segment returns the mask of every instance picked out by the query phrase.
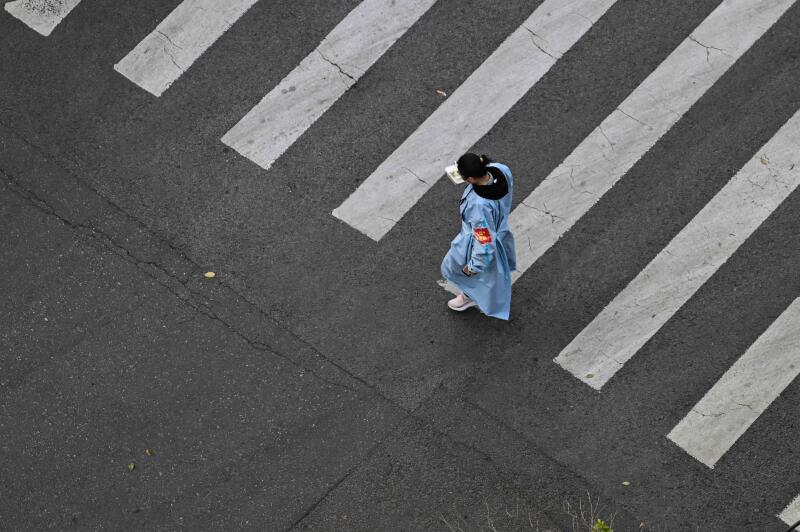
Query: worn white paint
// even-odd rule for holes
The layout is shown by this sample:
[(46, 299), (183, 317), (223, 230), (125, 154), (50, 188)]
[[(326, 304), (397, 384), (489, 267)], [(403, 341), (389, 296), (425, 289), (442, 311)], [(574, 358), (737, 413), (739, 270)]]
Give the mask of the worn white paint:
[(784, 510), (778, 517), (785, 523), (791, 526), (800, 521), (800, 495), (797, 496)]
[(518, 243), (516, 280), (527, 270), (577, 222), (690, 108), (794, 2), (794, 0), (724, 0), (583, 142), (513, 211), (509, 221)]
[(21, 21), (42, 35), (49, 36), (55, 27), (68, 15), (70, 11), (80, 3), (80, 0), (17, 0), (5, 4), (5, 10), (13, 16)]
[(333, 215), (375, 240), (380, 240), (400, 219), (443, 175), (444, 169), (479, 140), (553, 65), (614, 4), (616, 0), (545, 0), (522, 25), (507, 38), (491, 55), (426, 121), (371, 174), (345, 202), (333, 211)]
[(800, 183), (800, 112), (797, 112), (628, 285), (554, 360), (578, 378), (596, 389), (600, 389), (675, 313), (719, 268)]
[(800, 299), (796, 299), (732, 366), (679, 423), (673, 429), (667, 437), (706, 466), (713, 467), (717, 462), (745, 432), (800, 372)]
[(224, 143), (266, 170), (369, 69), (437, 0), (364, 0), (341, 21), (322, 41), (317, 48), (306, 57), (238, 123), (221, 138)]
[(258, 0), (184, 0), (155, 29), (118, 63), (114, 65), (114, 69), (139, 86), (158, 97), (176, 80)]

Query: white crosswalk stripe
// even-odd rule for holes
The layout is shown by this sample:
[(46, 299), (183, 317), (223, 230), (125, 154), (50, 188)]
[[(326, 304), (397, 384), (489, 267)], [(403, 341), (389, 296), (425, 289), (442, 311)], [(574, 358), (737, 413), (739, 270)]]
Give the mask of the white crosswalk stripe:
[(535, 85), (561, 56), (576, 43), (617, 0), (545, 0), (523, 24), (505, 40), (475, 72), (399, 147), (371, 174), (345, 202), (333, 211), (333, 215), (375, 240), (380, 240), (437, 181), (443, 174), (443, 169), (487, 133), (491, 128), (529, 89)]
[(771, 0), (767, 2), (752, 2), (748, 0), (724, 0), (674, 51), (645, 81), (641, 84), (515, 209), (510, 218), (511, 229), (519, 243), (515, 281), (523, 274), (581, 218), (689, 109), (794, 2), (794, 0)]
[(80, 2), (80, 0), (16, 0), (5, 4), (5, 10), (12, 15), (42, 35), (49, 36), (55, 28)]
[(779, 131), (639, 274), (555, 359), (558, 364), (595, 389), (600, 389), (674, 314), (718, 269), (800, 183), (800, 112), (798, 112)]
[(778, 517), (788, 525), (793, 525), (798, 522), (800, 522), (800, 495), (798, 495), (783, 511)]
[(747, 429), (796, 377), (800, 371), (800, 299), (796, 299), (789, 307), (754, 343), (677, 425), (667, 436), (692, 456), (709, 467), (713, 467)]
[(340, 22), (306, 58), (256, 105), (242, 120), (223, 136), (221, 141), (266, 170), (287, 149), (318, 119), (434, 4), (436, 0), (408, 0), (401, 2), (390, 0), (364, 0)]
[(258, 0), (228, 0), (221, 2), (214, 0), (184, 0), (155, 29), (118, 63), (113, 68), (139, 86), (158, 97), (168, 88), (218, 39)]

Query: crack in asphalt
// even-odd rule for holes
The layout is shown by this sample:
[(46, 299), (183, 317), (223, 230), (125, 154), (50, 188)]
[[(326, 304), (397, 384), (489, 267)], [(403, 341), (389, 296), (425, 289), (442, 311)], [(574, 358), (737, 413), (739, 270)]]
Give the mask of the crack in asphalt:
[[(362, 390), (327, 379), (268, 344), (251, 339), (213, 311), (204, 300), (206, 296), (188, 288), (188, 281), (179, 278), (158, 262), (141, 259), (125, 247), (115, 242), (111, 235), (88, 224), (71, 221), (60, 214), (45, 200), (0, 168), (0, 172), (16, 195), (44, 213), (55, 218), (78, 233), (98, 241), (111, 251), (133, 265), (194, 311), (192, 316), (178, 323), (185, 323), (195, 319), (201, 314), (219, 323), (254, 349), (274, 354), (301, 370), (310, 373), (321, 382), (357, 393)], [(246, 296), (221, 280), (217, 280), (218, 285), (249, 306), (262, 317), (272, 323), (319, 358), (371, 391), (376, 397), (404, 413), (391, 430), (379, 441), (294, 522), (288, 530), (295, 528), (323, 502), (337, 488), (358, 470), (411, 418), (423, 421), (436, 433), (456, 444), (480, 454), (492, 463), (492, 467), (499, 472), (495, 463), (487, 453), (437, 428), (430, 422), (418, 417), (417, 412), (431, 401), (443, 387), (443, 382), (427, 396), (421, 399), (414, 408), (405, 407), (382, 393), (376, 386), (327, 357), (313, 345), (302, 338), (287, 325), (273, 317)], [(77, 175), (75, 171), (60, 164), (56, 156), (50, 154), (30, 141), (23, 135), (0, 122), (0, 124), (39, 154), (69, 175), (106, 205), (123, 216), (161, 245), (165, 246), (181, 260), (192, 266), (197, 273), (205, 270), (180, 248), (152, 229)], [(141, 302), (97, 326), (105, 326), (143, 306), (146, 302)], [(471, 380), (479, 368), (479, 364), (474, 364), (460, 382)], [(78, 168), (81, 164), (64, 154), (63, 159)], [(150, 269), (155, 269), (174, 283), (174, 287)], [(536, 447), (539, 453), (554, 463), (562, 465)], [(75, 344), (72, 350), (85, 339), (88, 329)], [(524, 441), (532, 445), (524, 436)]]
[(526, 202), (526, 200), (524, 200), (520, 203), (526, 207), (527, 207), (543, 214), (550, 217), (551, 221), (551, 224), (555, 224), (559, 220), (565, 221), (565, 219), (558, 215), (554, 214), (547, 209), (546, 204), (543, 203), (544, 209), (537, 207)]
[[(457, 446), (478, 454), (500, 477), (505, 477), (507, 474), (487, 452), (452, 435), (438, 428), (430, 421), (418, 415), (419, 411), (440, 391), (444, 388), (444, 383), (440, 383), (430, 395), (413, 409), (407, 412), (384, 437), (365, 453), (364, 457), (326, 490), (308, 509), (285, 530), (289, 532), (296, 529), (315, 509), (327, 499), (330, 494), (356, 472), (370, 459), (374, 456), (377, 450), (384, 446), (387, 441), (394, 436), (406, 425), (409, 420), (413, 420), (422, 424), (433, 433), (443, 438)], [(468, 402), (463, 402), (470, 406), (475, 406)], [(467, 376), (464, 381), (468, 380), (472, 376)]]
[(405, 415), (398, 423), (394, 429), (388, 431), (384, 437), (365, 453), (361, 460), (360, 460), (346, 471), (344, 475), (328, 487), (326, 491), (304, 511), (302, 515), (295, 520), (291, 525), (284, 529), (288, 532), (295, 529), (304, 520), (321, 504), (327, 499), (330, 494), (334, 491), (364, 465), (365, 462), (372, 457), (375, 453), (389, 438), (395, 434), (397, 427), (401, 426), (404, 422), (408, 419), (409, 415)]
[(568, 166), (570, 169), (570, 173), (568, 178), (570, 182), (570, 188), (575, 192), (582, 194), (588, 195), (596, 199), (597, 195), (585, 189), (581, 189), (577, 188), (574, 182), (574, 174), (576, 167), (574, 166)]
[(336, 68), (337, 68), (340, 73), (350, 79), (355, 83), (358, 79), (344, 71), (340, 65), (326, 57), (318, 48), (317, 51), (322, 58), (322, 59)]
[(689, 35), (688, 39), (697, 44), (705, 49), (706, 53), (706, 60), (710, 65), (710, 50), (714, 50), (718, 51), (724, 55), (731, 57), (726, 51), (720, 48), (705, 44), (701, 42), (691, 35)]
[[(191, 265), (198, 273), (206, 270), (192, 258), (182, 249), (141, 221), (89, 183), (79, 177), (74, 170), (66, 167), (59, 162), (59, 157), (80, 169), (80, 163), (65, 154), (52, 155), (31, 141), (24, 135), (0, 121), (0, 125), (6, 129), (44, 158), (69, 175), (78, 183), (94, 194), (98, 199), (130, 221), (160, 244), (164, 245), (180, 259)], [(185, 297), (138, 265), (143, 264), (157, 269), (178, 283), (192, 296), (203, 298), (202, 294), (190, 291), (187, 286), (187, 282), (178, 278), (154, 261), (146, 261), (136, 258), (124, 246), (118, 245), (119, 249), (124, 250), (123, 256), (135, 260), (138, 267), (181, 301), (210, 318), (219, 322), (239, 336), (248, 344), (261, 351), (267, 350), (292, 364), (299, 369), (307, 371), (324, 382), (352, 391), (358, 392), (358, 390), (324, 378), (269, 344), (254, 341), (236, 329), (208, 308), (203, 309), (189, 303)], [(219, 286), (249, 306), (263, 318), (273, 324), (288, 335), (295, 341), (309, 349), (315, 356), (366, 388), (387, 403), (405, 412), (409, 409), (386, 395), (374, 384), (354, 373), (336, 361), (327, 356), (315, 346), (303, 338), (289, 326), (268, 313), (248, 297), (223, 281), (217, 280)], [(60, 216), (51, 208), (52, 214), (68, 225), (76, 225)], [(91, 233), (97, 232), (92, 226), (84, 226)], [(28, 190), (16, 182), (16, 186), (21, 190)], [(424, 404), (426, 397), (418, 404)], [(111, 237), (105, 236), (112, 242)]]
[(601, 134), (605, 139), (608, 143), (613, 153), (614, 150), (615, 152), (614, 144), (607, 135), (604, 130), (602, 126), (603, 125), (598, 126), (598, 128)]
[[(288, 532), (295, 529), (321, 504), (327, 499), (330, 494), (365, 464), (375, 453), (380, 448), (402, 428), (409, 420), (413, 419), (427, 424), (434, 431), (446, 437), (452, 441), (457, 441), (441, 432), (423, 419), (417, 417), (417, 413), (439, 390), (443, 388), (444, 383), (440, 383), (426, 399), (421, 401), (416, 407), (410, 410), (405, 409), (405, 413), (397, 422), (375, 445), (366, 452), (362, 458), (355, 464), (339, 479), (335, 482), (314, 502), (310, 506), (304, 513), (285, 529)], [(484, 452), (478, 451), (484, 456), (488, 456)]]
[(557, 60), (560, 58), (555, 56), (551, 53), (546, 50), (536, 42), (536, 38), (542, 39), (544, 41), (546, 41), (536, 34), (536, 33), (526, 26), (523, 25), (522, 27), (531, 34), (531, 41), (533, 45), (543, 53), (555, 60)]
[(421, 178), (414, 172), (408, 168), (407, 167), (403, 167), (404, 171), (405, 170), (416, 178), (417, 180), (426, 185), (428, 185), (428, 184), (425, 180)]
[(157, 29), (154, 31), (161, 36), (168, 42), (173, 46), (178, 49), (182, 50), (183, 48), (175, 43), (168, 35)]
[(653, 127), (637, 118), (624, 111), (619, 107), (615, 109), (627, 117), (646, 127), (652, 131)]
[(579, 12), (574, 11), (569, 13), (572, 15), (577, 16), (587, 21), (592, 25), (594, 25), (596, 21)]
[[(518, 429), (512, 426), (506, 421), (490, 412), (477, 403), (467, 399), (463, 399), (462, 404), (466, 405), (479, 412), (494, 422), (500, 427), (514, 435), (528, 446), (540, 456), (558, 468), (568, 471), (575, 479), (577, 479), (585, 485), (590, 486), (594, 484), (589, 478), (584, 476), (577, 470), (572, 467), (569, 463), (563, 462), (544, 450), (544, 448)], [(630, 512), (631, 508), (626, 504), (616, 503)]]
[(712, 414), (708, 414), (701, 412), (698, 410), (694, 408), (690, 410), (692, 411), (699, 415), (703, 417), (715, 417), (713, 418), (721, 417), (725, 415), (725, 413)]
[[(327, 379), (314, 370), (299, 363), (269, 344), (252, 339), (211, 309), (208, 303), (203, 301), (204, 295), (189, 288), (188, 281), (180, 279), (156, 261), (149, 261), (138, 257), (125, 247), (117, 243), (110, 235), (90, 225), (72, 221), (61, 215), (50, 205), (33, 191), (27, 189), (20, 184), (18, 180), (4, 170), (0, 169), (2, 175), (12, 191), (28, 203), (45, 214), (54, 217), (67, 226), (74, 230), (98, 241), (115, 254), (141, 271), (171, 293), (176, 298), (194, 310), (219, 323), (254, 349), (273, 354), (285, 360), (301, 370), (309, 373), (327, 384), (358, 393), (358, 389)], [(375, 386), (327, 358), (313, 346), (264, 313), (261, 309), (229, 287), (218, 281), (220, 285), (234, 294), (290, 335), (294, 339), (312, 350), (316, 355), (374, 392), (383, 399), (396, 407), (406, 410), (380, 392)], [(164, 281), (160, 276), (153, 273), (147, 266), (151, 267), (181, 286), (182, 290)], [(198, 272), (204, 270), (198, 264), (190, 261)]]

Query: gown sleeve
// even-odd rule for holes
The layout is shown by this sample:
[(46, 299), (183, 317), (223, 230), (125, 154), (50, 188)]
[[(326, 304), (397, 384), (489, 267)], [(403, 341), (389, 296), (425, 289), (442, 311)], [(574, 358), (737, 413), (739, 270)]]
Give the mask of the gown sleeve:
[(496, 236), (494, 214), (492, 208), (486, 205), (472, 207), (469, 211), (467, 221), (469, 223), (473, 239), (471, 251), (467, 267), (473, 272), (480, 273), (486, 270), (494, 259), (496, 251)]

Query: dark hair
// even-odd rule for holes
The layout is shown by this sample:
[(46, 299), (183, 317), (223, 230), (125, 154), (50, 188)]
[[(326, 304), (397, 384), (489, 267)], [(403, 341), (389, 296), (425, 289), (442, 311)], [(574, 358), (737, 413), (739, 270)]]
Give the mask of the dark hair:
[(479, 155), (472, 153), (465, 153), (457, 160), (457, 166), (459, 173), (463, 178), (472, 177), (481, 177), (487, 173), (487, 165), (493, 161), (485, 155)]

